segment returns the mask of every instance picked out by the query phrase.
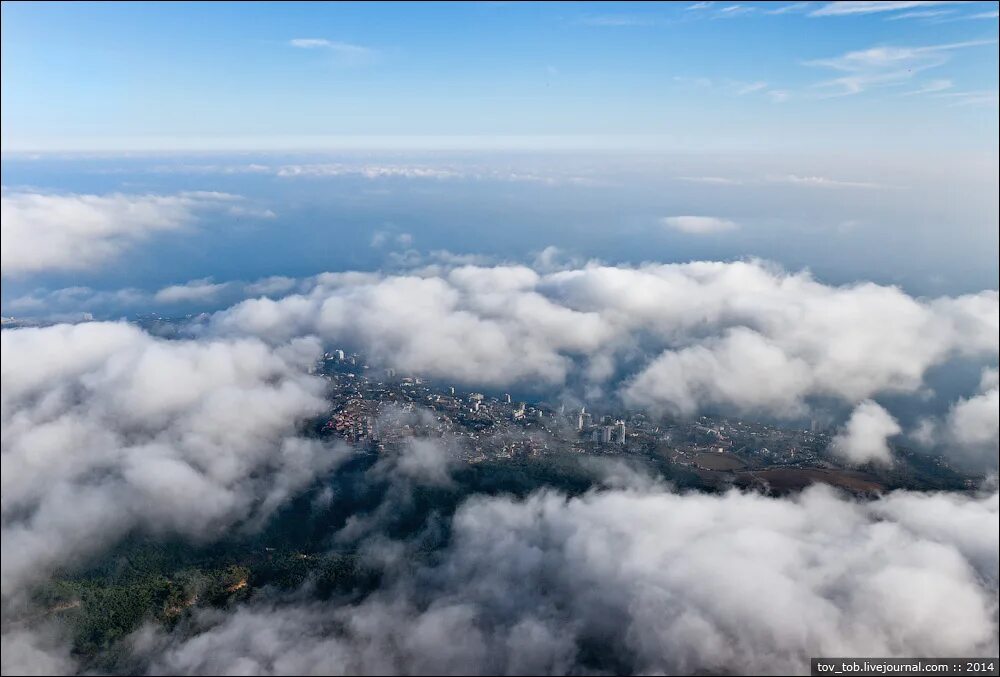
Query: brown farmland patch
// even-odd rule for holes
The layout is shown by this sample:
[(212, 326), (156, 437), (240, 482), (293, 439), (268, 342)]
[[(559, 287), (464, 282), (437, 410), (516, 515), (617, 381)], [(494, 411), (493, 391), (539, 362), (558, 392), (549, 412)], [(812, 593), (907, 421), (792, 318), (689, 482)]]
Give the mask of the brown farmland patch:
[(797, 491), (815, 483), (823, 483), (851, 491), (863, 493), (879, 493), (885, 490), (885, 486), (874, 477), (865, 473), (847, 470), (812, 468), (776, 468), (740, 473), (739, 482), (743, 484), (766, 484), (775, 491)]
[(731, 471), (743, 469), (747, 466), (742, 460), (728, 453), (710, 452), (701, 452), (696, 455), (694, 459), (697, 466), (708, 470), (719, 471)]

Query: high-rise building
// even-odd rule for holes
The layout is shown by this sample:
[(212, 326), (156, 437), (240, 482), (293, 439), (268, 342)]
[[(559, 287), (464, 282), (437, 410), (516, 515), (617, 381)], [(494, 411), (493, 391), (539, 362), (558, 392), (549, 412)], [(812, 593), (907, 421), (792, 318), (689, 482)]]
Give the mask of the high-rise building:
[(613, 430), (612, 426), (608, 425), (604, 425), (600, 428), (601, 434), (601, 444), (610, 444), (612, 439), (612, 434)]
[(623, 445), (626, 443), (626, 431), (625, 422), (622, 420), (617, 420), (614, 426), (614, 440), (616, 444)]

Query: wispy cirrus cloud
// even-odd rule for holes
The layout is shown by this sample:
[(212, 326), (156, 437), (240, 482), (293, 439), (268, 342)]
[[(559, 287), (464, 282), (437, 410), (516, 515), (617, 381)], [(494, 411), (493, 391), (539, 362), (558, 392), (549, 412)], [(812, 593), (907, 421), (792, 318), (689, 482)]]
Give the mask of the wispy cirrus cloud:
[(899, 11), (925, 7), (960, 4), (959, 2), (941, 1), (886, 1), (877, 0), (873, 1), (851, 1), (829, 2), (810, 13), (810, 16), (846, 16)]
[[(847, 52), (838, 56), (804, 61), (803, 65), (828, 69), (838, 73), (837, 77), (821, 80), (800, 91), (794, 91), (784, 88), (773, 87), (766, 81), (740, 81), (687, 76), (673, 76), (675, 82), (704, 89), (716, 90), (736, 96), (757, 94), (768, 97), (773, 103), (782, 103), (793, 97), (826, 98), (858, 94), (874, 88), (902, 86), (922, 72), (942, 66), (950, 61), (954, 52), (965, 49), (998, 44), (996, 39), (977, 39), (935, 45), (913, 46), (882, 45)], [(951, 87), (951, 80), (939, 78), (903, 94), (908, 95), (942, 91)], [(966, 97), (971, 103), (990, 103), (989, 92), (975, 92)], [(921, 14), (927, 16), (951, 12), (942, 10)]]
[(996, 107), (998, 104), (998, 90), (974, 90), (972, 91), (963, 91), (938, 94), (939, 97), (951, 100), (951, 106), (991, 106)]
[(941, 23), (949, 23), (967, 21), (971, 21), (994, 20), (1000, 17), (1000, 10), (994, 9), (986, 11), (976, 12), (968, 14), (958, 14), (951, 12), (949, 16), (941, 18), (933, 18), (931, 22), (936, 24)]
[(863, 70), (907, 67), (927, 67), (928, 62), (938, 62), (949, 52), (959, 49), (985, 45), (996, 44), (996, 39), (985, 39), (916, 47), (902, 47), (882, 46), (848, 52), (841, 56), (832, 58), (815, 60), (807, 63), (811, 65), (819, 65), (850, 72)]
[(926, 82), (915, 90), (905, 92), (900, 96), (911, 96), (939, 92), (953, 88), (953, 82), (948, 79), (937, 79)]
[(942, 9), (938, 10), (922, 10), (905, 12), (891, 16), (885, 18), (887, 21), (891, 21), (909, 19), (929, 19), (953, 14), (955, 10), (949, 9)]
[(804, 65), (827, 68), (844, 74), (839, 77), (817, 83), (812, 87), (830, 96), (857, 94), (875, 87), (897, 85), (912, 79), (918, 73), (941, 66), (949, 61), (952, 52), (962, 49), (996, 44), (996, 39), (984, 39), (915, 47), (898, 46), (877, 46), (862, 50), (855, 50), (836, 57), (807, 61)]
[(780, 103), (786, 101), (790, 95), (789, 90), (771, 88), (767, 81), (737, 81), (729, 79), (716, 80), (706, 77), (674, 76), (672, 81), (682, 84), (704, 89), (713, 89), (730, 95), (739, 96), (754, 94), (766, 95), (773, 103)]
[(797, 2), (791, 4), (785, 5), (766, 11), (765, 14), (772, 15), (779, 15), (804, 11), (814, 4), (811, 2)]
[(715, 15), (716, 18), (731, 18), (755, 12), (757, 8), (753, 6), (740, 4), (734, 4), (719, 8)]
[(358, 65), (373, 62), (378, 56), (378, 51), (372, 48), (347, 42), (330, 40), (323, 38), (296, 38), (290, 40), (288, 44), (292, 47), (300, 49), (321, 51), (334, 57), (337, 63), (344, 65)]

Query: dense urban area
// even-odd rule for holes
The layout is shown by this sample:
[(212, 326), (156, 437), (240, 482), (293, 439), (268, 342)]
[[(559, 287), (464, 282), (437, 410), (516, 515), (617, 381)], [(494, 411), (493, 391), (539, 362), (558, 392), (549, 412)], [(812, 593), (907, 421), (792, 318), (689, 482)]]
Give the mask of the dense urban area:
[(508, 393), (489, 394), (440, 385), (417, 376), (369, 367), (361, 355), (335, 350), (326, 354), (315, 370), (328, 380), (331, 411), (320, 426), (321, 435), (341, 437), (356, 446), (359, 453), (389, 454), (409, 437), (438, 437), (448, 439), (455, 457), (470, 464), (501, 460), (514, 461), (567, 453), (654, 460), (670, 469), (667, 475), (703, 489), (719, 489), (730, 485), (774, 491), (798, 489), (817, 481), (858, 493), (876, 493), (891, 487), (960, 489), (976, 487), (982, 478), (963, 476), (939, 457), (925, 457), (902, 447), (894, 450), (899, 461), (891, 466), (846, 467), (830, 453), (832, 433), (812, 421), (806, 429), (721, 417), (701, 416), (687, 420), (652, 416), (638, 411), (608, 410), (520, 401)]

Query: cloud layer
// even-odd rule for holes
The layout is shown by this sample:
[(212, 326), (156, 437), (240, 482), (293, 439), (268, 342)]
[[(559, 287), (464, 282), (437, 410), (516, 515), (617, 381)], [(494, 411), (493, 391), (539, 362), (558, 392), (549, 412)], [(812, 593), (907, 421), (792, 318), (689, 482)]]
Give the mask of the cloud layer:
[(320, 352), (315, 340), (301, 339), (273, 349), (254, 339), (171, 341), (156, 339), (129, 324), (87, 323), (0, 332), (2, 351), (2, 583), (4, 596), (22, 591), (24, 584), (45, 576), (52, 568), (94, 553), (135, 527), (199, 538), (213, 536), (226, 527), (262, 518), (338, 460), (336, 452), (297, 434), (297, 423), (326, 409), (320, 380), (307, 375), (307, 368)]
[(89, 268), (109, 261), (133, 244), (159, 231), (175, 230), (193, 222), (200, 211), (226, 205), (240, 198), (223, 193), (190, 192), (173, 195), (128, 195), (119, 193), (104, 195), (80, 194), (55, 194), (5, 191), (0, 199), (0, 222), (2, 226), (2, 270), (4, 276), (32, 273), (48, 270), (72, 270)]
[(954, 402), (945, 416), (924, 419), (912, 435), (916, 441), (927, 446), (945, 447), (977, 463), (995, 464), (1000, 443), (1000, 392), (997, 369), (987, 369), (983, 372), (978, 392)]
[[(160, 340), (128, 324), (99, 322), (2, 331), (2, 579), (5, 602), (62, 565), (96, 554), (132, 529), (209, 541), (233, 526), (252, 528), (344, 457), (299, 433), (301, 422), (326, 410), (322, 381), (307, 373), (325, 344), (359, 348), (378, 364), (469, 384), (579, 390), (658, 412), (691, 415), (707, 407), (797, 417), (826, 399), (855, 409), (834, 447), (855, 463), (888, 459), (887, 439), (901, 427), (874, 398), (886, 395), (924, 396), (927, 370), (960, 359), (996, 364), (1000, 305), (996, 291), (926, 300), (874, 283), (835, 287), (757, 261), (623, 266), (559, 264), (548, 254), (544, 266), (433, 264), (404, 273), (333, 273), (301, 281), (278, 277), (255, 283), (253, 292), (288, 296), (252, 298), (189, 326), (186, 340)], [(407, 546), (380, 548), (385, 585), (352, 606), (266, 596), (229, 612), (203, 611), (173, 632), (149, 628), (133, 638), (132, 650), (151, 673), (247, 672), (254, 673), (489, 673), (802, 671), (810, 655), (989, 655), (996, 651), (998, 496), (896, 493), (861, 503), (818, 488), (784, 500), (736, 492), (715, 496), (674, 493), (652, 481), (618, 477), (616, 487), (574, 497), (543, 491), (524, 500), (477, 496), (458, 508), (445, 549), (417, 568), (406, 558)], [(343, 535), (355, 542), (386, 545), (383, 522), (413, 485), (452, 487), (454, 449), (417, 437), (374, 467), (390, 484), (383, 507), (349, 521)], [(997, 370), (989, 367), (975, 393), (957, 401), (932, 425), (937, 441), (959, 448), (989, 448), (986, 463), (995, 467)], [(67, 671), (73, 664), (56, 637), (14, 629), (4, 635), (4, 673), (31, 666)], [(169, 289), (171, 295), (214, 293), (215, 283), (203, 280)]]
[(1000, 307), (996, 291), (932, 299), (913, 298), (897, 288), (867, 283), (838, 287), (821, 284), (806, 273), (788, 273), (760, 262), (700, 263), (615, 267), (596, 264), (544, 272), (521, 266), (433, 266), (406, 274), (348, 273), (318, 276), (312, 290), (278, 299), (251, 299), (215, 315), (202, 330), (206, 335), (255, 335), (276, 343), (304, 334), (363, 349), (375, 362), (436, 377), (480, 385), (561, 388), (576, 385), (621, 397), (628, 405), (689, 416), (705, 406), (791, 417), (806, 414), (813, 399), (826, 398), (852, 406), (881, 394), (921, 394), (927, 369), (960, 358), (996, 361)]
[(870, 503), (856, 503), (816, 487), (789, 501), (733, 492), (723, 496), (679, 495), (655, 487), (597, 492), (576, 498), (545, 492), (523, 501), (482, 497), (468, 501), (454, 517), (452, 541), (438, 563), (395, 575), (393, 583), (354, 606), (274, 600), (243, 606), (232, 613), (204, 612), (195, 619), (188, 637), (147, 630), (136, 637), (135, 648), (156, 674), (242, 673), (247, 674), (562, 674), (600, 670), (623, 673), (684, 674), (701, 670), (755, 674), (797, 674), (807, 671), (810, 655), (992, 655), (996, 648), (998, 495), (980, 497), (896, 493)]

